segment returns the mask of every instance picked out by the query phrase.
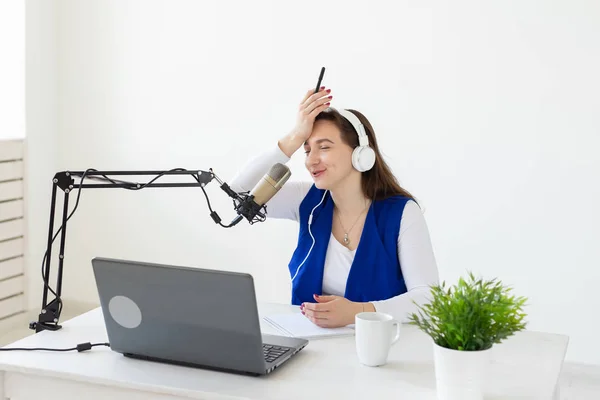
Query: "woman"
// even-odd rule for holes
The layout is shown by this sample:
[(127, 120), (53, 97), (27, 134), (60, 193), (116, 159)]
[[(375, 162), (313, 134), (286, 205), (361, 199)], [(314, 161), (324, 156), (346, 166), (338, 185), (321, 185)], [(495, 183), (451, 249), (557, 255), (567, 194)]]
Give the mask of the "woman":
[[(399, 321), (406, 321), (408, 314), (417, 310), (414, 302), (421, 304), (428, 299), (430, 285), (438, 283), (438, 272), (427, 227), (419, 207), (410, 194), (400, 186), (380, 154), (372, 126), (362, 114), (356, 111), (330, 109), (332, 90), (322, 87), (318, 93), (307, 92), (300, 104), (294, 129), (279, 141), (273, 149), (251, 161), (231, 182), (232, 189), (238, 192), (249, 191), (275, 163), (285, 164), (298, 149), (304, 147), (306, 167), (312, 176), (313, 182), (287, 182), (267, 204), (268, 217), (296, 220), (300, 225), (298, 244), (289, 264), (292, 281), (292, 304), (300, 305), (303, 314), (315, 324), (322, 327), (337, 327), (352, 324), (357, 313), (365, 311), (380, 311), (390, 314)], [(371, 149), (359, 146), (359, 131), (366, 134), (362, 144), (367, 144)], [(359, 157), (354, 151), (358, 146), (361, 151)]]

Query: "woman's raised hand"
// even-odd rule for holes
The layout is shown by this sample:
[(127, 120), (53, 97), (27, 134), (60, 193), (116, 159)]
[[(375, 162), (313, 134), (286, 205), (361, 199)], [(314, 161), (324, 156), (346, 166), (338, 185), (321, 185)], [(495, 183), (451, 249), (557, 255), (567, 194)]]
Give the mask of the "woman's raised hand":
[(305, 95), (298, 107), (296, 122), (294, 129), (294, 134), (298, 136), (298, 138), (302, 138), (303, 142), (311, 135), (315, 119), (317, 115), (329, 107), (332, 98), (331, 94), (331, 89), (325, 89), (325, 87), (321, 87), (319, 92), (314, 93), (314, 89), (309, 90)]
[(329, 107), (332, 98), (331, 89), (327, 89), (322, 86), (317, 93), (314, 93), (314, 89), (310, 89), (305, 95), (298, 107), (296, 122), (291, 132), (278, 142), (280, 149), (290, 158), (295, 151), (299, 149), (310, 136), (313, 129), (315, 119), (317, 115)]

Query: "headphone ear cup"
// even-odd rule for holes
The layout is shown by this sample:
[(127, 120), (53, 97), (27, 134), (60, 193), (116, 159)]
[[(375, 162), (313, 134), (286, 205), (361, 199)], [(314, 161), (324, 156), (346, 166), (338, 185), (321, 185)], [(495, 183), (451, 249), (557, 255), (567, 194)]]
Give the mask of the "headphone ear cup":
[(352, 164), (355, 169), (361, 172), (369, 171), (374, 165), (376, 157), (373, 149), (368, 146), (359, 146), (354, 149), (352, 156)]
[(359, 162), (359, 158), (361, 149), (360, 145), (353, 150), (352, 157), (352, 164), (354, 168), (360, 172), (363, 172)]

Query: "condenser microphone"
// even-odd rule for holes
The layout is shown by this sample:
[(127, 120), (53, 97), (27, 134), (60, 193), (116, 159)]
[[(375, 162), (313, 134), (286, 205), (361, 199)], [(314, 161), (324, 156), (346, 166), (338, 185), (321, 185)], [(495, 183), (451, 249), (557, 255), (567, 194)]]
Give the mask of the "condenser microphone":
[(232, 221), (232, 225), (237, 224), (241, 219), (246, 218), (251, 224), (258, 221), (263, 221), (266, 217), (265, 213), (261, 211), (263, 207), (281, 188), (287, 181), (291, 175), (289, 168), (283, 164), (277, 163), (269, 170), (255, 186), (250, 193), (237, 204), (236, 209), (238, 216)]

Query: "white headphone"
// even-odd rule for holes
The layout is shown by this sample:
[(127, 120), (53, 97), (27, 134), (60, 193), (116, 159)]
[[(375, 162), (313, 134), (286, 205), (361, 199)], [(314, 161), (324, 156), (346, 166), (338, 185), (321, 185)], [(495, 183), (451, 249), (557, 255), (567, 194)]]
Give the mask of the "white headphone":
[(355, 114), (345, 109), (341, 109), (337, 111), (352, 124), (358, 134), (359, 142), (359, 146), (355, 148), (352, 154), (352, 164), (355, 169), (361, 172), (369, 171), (375, 163), (376, 157), (375, 151), (369, 147), (368, 138), (364, 126)]

